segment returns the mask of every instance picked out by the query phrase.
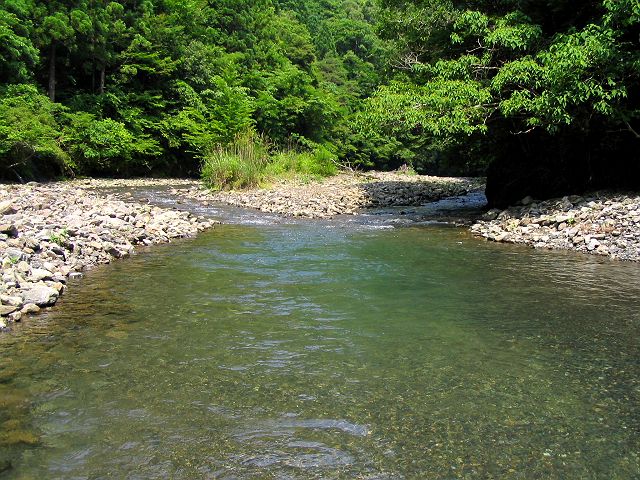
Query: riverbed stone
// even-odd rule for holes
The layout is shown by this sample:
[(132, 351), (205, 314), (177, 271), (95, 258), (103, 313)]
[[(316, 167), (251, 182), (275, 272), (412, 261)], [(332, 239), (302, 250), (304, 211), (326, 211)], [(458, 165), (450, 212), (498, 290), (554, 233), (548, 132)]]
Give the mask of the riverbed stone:
[(38, 282), (44, 280), (51, 280), (53, 277), (53, 273), (48, 270), (40, 268), (35, 268), (31, 270), (29, 277), (28, 275), (28, 280), (34, 282)]
[(15, 306), (9, 305), (0, 305), (0, 316), (7, 316), (12, 313), (19, 309)]
[(24, 314), (32, 314), (40, 312), (41, 308), (40, 307), (33, 303), (27, 303), (22, 307), (21, 312)]
[(59, 296), (59, 291), (56, 289), (43, 284), (32, 288), (24, 293), (24, 303), (32, 303), (40, 307), (50, 306), (56, 303)]
[[(613, 259), (620, 260), (640, 261), (640, 222), (636, 223), (633, 218), (640, 217), (636, 212), (640, 202), (640, 195), (621, 195), (615, 192), (593, 192), (585, 197), (571, 196), (539, 202), (538, 206), (534, 208), (534, 203), (527, 205), (516, 205), (507, 209), (508, 215), (499, 216), (495, 219), (484, 217), (472, 226), (472, 233), (494, 241), (511, 241), (538, 247), (576, 250), (581, 252), (608, 256)], [(509, 216), (519, 220), (515, 226), (507, 221)], [(510, 236), (504, 236), (503, 232), (510, 232)]]
[(64, 292), (65, 288), (66, 288), (64, 284), (60, 282), (51, 281), (47, 281), (46, 284), (47, 286), (56, 290), (60, 295)]
[(16, 209), (13, 201), (11, 200), (3, 200), (5, 201), (0, 201), (0, 215), (8, 215), (16, 213)]
[(21, 261), (16, 264), (15, 269), (20, 272), (27, 273), (29, 272), (31, 268), (29, 263), (25, 261)]
[[(103, 192), (101, 188), (110, 188), (121, 181), (84, 180), (68, 182), (53, 182), (44, 184), (4, 185), (0, 192), (0, 294), (20, 300), (25, 306), (15, 300), (5, 301), (17, 305), (21, 314), (33, 314), (39, 311), (38, 305), (51, 306), (64, 291), (68, 277), (81, 277), (81, 272), (117, 258), (123, 258), (133, 253), (135, 246), (144, 243), (155, 244), (170, 241), (175, 238), (192, 236), (214, 224), (207, 219), (199, 219), (194, 215), (148, 204), (120, 200), (115, 195)], [(172, 183), (194, 185), (195, 181), (169, 180), (151, 180), (156, 185)], [(130, 186), (139, 181), (124, 181)], [(137, 219), (141, 220), (138, 227), (133, 226)]]
[(21, 296), (0, 295), (0, 301), (5, 305), (16, 306), (14, 307), (21, 308), (23, 305), (23, 300)]

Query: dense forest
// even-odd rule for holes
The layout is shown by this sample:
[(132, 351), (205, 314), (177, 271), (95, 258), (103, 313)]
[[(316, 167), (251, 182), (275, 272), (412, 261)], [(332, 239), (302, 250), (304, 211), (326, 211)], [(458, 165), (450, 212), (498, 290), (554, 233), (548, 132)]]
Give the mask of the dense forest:
[(0, 176), (13, 180), (76, 175), (199, 175), (202, 170), (219, 184), (238, 177), (245, 156), (252, 159), (252, 170), (270, 169), (276, 174), (294, 170), (328, 175), (340, 167), (391, 169), (407, 163), (421, 173), (488, 174), (487, 193), (492, 204), (505, 204), (528, 194), (543, 196), (606, 186), (640, 188), (640, 0), (591, 0), (577, 3), (567, 0), (59, 0), (4, 0), (0, 5)]
[(418, 133), (420, 140), (435, 158), (448, 158), (471, 166), (479, 162), (487, 167), (487, 196), (491, 204), (504, 205), (522, 198), (526, 193), (540, 198), (604, 187), (640, 188), (640, 0), (475, 0), (461, 1), (435, 0), (381, 0), (381, 35), (394, 41), (395, 65), (401, 71), (377, 91), (368, 106), (369, 119), (399, 134), (409, 131)]

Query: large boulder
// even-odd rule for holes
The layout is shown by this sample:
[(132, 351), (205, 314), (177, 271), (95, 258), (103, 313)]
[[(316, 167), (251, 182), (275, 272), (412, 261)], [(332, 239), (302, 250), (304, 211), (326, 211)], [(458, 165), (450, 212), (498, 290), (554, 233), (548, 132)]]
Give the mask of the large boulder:
[(23, 295), (24, 304), (34, 304), (40, 307), (50, 306), (56, 303), (60, 293), (54, 288), (44, 285), (38, 285), (26, 291)]
[(44, 280), (51, 280), (53, 277), (53, 273), (45, 269), (37, 268), (33, 268), (29, 276), (29, 280), (35, 283)]

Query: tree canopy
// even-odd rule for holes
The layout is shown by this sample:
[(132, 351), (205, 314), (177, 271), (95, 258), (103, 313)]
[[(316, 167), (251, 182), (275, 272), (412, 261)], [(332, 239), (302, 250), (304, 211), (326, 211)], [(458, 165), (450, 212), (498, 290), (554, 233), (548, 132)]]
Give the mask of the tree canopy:
[[(0, 7), (0, 93), (8, 112), (0, 121), (2, 129), (12, 130), (11, 117), (28, 114), (24, 121), (35, 128), (32, 133), (49, 128), (51, 135), (33, 137), (55, 143), (56, 149), (36, 148), (32, 155), (15, 157), (23, 144), (12, 140), (18, 133), (3, 138), (0, 160), (2, 176), (50, 174), (56, 165), (61, 173), (132, 175), (155, 173), (176, 174), (196, 174), (203, 154), (213, 145), (229, 142), (239, 133), (251, 128), (265, 134), (275, 146), (300, 141), (325, 146), (335, 152), (345, 129), (339, 126), (379, 84), (384, 57), (383, 42), (375, 35), (370, 1), (343, 0), (294, 2), (271, 0), (115, 0), (6, 0)], [(41, 109), (25, 108), (37, 102)]]
[[(392, 132), (417, 131), (423, 137), (430, 137), (431, 153), (476, 159), (479, 154), (499, 170), (499, 185), (489, 185), (489, 189), (515, 182), (513, 195), (518, 195), (525, 187), (543, 195), (573, 188), (597, 187), (618, 183), (638, 188), (638, 157), (632, 153), (638, 146), (640, 63), (638, 41), (640, 30), (640, 4), (637, 0), (584, 2), (515, 0), (462, 2), (427, 0), (412, 2), (382, 0), (382, 33), (394, 41), (396, 46), (395, 65), (405, 73), (380, 88), (368, 102), (365, 117), (373, 126)], [(531, 168), (537, 168), (536, 185), (522, 183), (531, 173)], [(508, 191), (504, 201), (515, 200)], [(517, 170), (525, 162), (525, 169)]]
[(427, 173), (489, 174), (489, 198), (500, 204), (525, 193), (547, 195), (570, 190), (608, 186), (639, 187), (640, 168), (636, 153), (640, 139), (640, 0), (414, 0), (5, 0), (0, 7), (0, 175), (13, 178), (66, 173), (119, 175), (164, 174), (196, 175), (207, 151), (256, 131), (274, 148), (293, 144), (329, 153), (345, 166), (386, 169), (408, 163)]

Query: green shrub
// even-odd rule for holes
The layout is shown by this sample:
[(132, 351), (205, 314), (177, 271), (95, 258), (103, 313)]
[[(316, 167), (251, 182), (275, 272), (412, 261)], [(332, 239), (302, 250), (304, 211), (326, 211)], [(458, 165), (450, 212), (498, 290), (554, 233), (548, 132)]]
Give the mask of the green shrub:
[(268, 145), (265, 139), (251, 130), (237, 135), (229, 145), (217, 145), (205, 154), (201, 174), (204, 181), (213, 189), (233, 189), (256, 186), (261, 180), (266, 166), (269, 160)]
[(68, 125), (65, 129), (65, 146), (70, 152), (79, 171), (83, 173), (107, 173), (128, 174), (132, 171), (144, 169), (147, 157), (160, 154), (160, 149), (156, 141), (144, 135), (135, 135), (123, 123), (108, 118), (100, 119), (92, 114), (84, 112), (66, 114)]
[(232, 142), (226, 145), (217, 145), (205, 154), (201, 174), (204, 181), (213, 189), (234, 189), (258, 186), (264, 179), (299, 178), (315, 178), (333, 175), (338, 172), (338, 165), (336, 157), (325, 147), (315, 144), (305, 145), (304, 149), (312, 149), (301, 151), (292, 147), (269, 155), (269, 145), (265, 138), (252, 131), (248, 131), (236, 136)]
[(69, 172), (73, 166), (71, 160), (60, 144), (62, 133), (58, 119), (64, 108), (52, 102), (33, 85), (9, 85), (0, 89), (0, 176), (19, 180), (43, 176), (54, 176)]
[(300, 152), (292, 149), (276, 153), (272, 158), (265, 170), (266, 177), (290, 177), (294, 176), (321, 177), (335, 175), (338, 171), (337, 162), (335, 156), (325, 148), (321, 146), (317, 146), (313, 151), (306, 151)]

